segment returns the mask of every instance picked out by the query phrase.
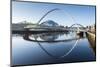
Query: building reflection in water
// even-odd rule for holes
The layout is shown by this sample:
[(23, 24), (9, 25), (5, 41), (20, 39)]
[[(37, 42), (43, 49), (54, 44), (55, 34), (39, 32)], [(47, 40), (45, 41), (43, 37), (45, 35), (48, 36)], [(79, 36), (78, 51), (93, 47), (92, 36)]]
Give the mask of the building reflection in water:
[[(42, 33), (42, 34), (30, 34), (30, 33), (24, 34), (23, 39), (28, 41), (37, 42), (37, 43), (40, 47), (45, 53), (52, 57), (52, 58), (58, 59), (58, 58), (62, 58), (68, 55), (68, 54), (70, 54), (72, 50), (74, 49), (77, 43), (79, 38), (74, 37), (73, 39), (67, 39), (65, 38), (65, 39), (58, 39), (59, 37), (66, 35), (67, 38), (67, 34), (69, 34), (69, 33)], [(48, 45), (50, 44), (58, 43), (58, 42), (69, 42), (75, 40), (75, 43), (73, 43), (73, 45), (71, 45), (66, 48), (67, 51), (63, 55), (62, 53), (59, 53), (59, 55), (56, 56), (49, 52), (47, 49), (44, 47), (44, 45), (43, 45), (43, 41), (44, 43), (47, 42), (49, 43)], [(58, 40), (57, 39), (58, 39)], [(76, 40), (77, 39), (77, 40)], [(58, 46), (57, 46), (58, 47)], [(54, 47), (53, 48), (54, 48)], [(59, 49), (59, 48), (58, 49)]]
[[(71, 36), (70, 33), (41, 33), (41, 34), (30, 34), (31, 33), (23, 34), (23, 38), (24, 40), (28, 40), (28, 41), (40, 41), (40, 42), (43, 42), (44, 41), (44, 42), (61, 42), (62, 41), (76, 40), (77, 39), (83, 38), (84, 37), (76, 34), (75, 33), (71, 35), (74, 35), (74, 36), (70, 37)], [(61, 38), (61, 37), (66, 36), (65, 38)], [(60, 37), (60, 38), (59, 38)]]

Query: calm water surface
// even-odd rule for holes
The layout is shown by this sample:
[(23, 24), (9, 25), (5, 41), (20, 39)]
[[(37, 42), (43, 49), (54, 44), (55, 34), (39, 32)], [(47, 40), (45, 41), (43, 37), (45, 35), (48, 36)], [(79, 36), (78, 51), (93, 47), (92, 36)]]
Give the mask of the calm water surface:
[(33, 34), (28, 33), (26, 34), (13, 34), (12, 37), (12, 59), (13, 65), (19, 65), (36, 64), (41, 64), (58, 63), (73, 62), (90, 61), (94, 61), (95, 59), (96, 58), (94, 53), (88, 40), (85, 35), (84, 33), (84, 37), (82, 37), (78, 36), (75, 32), (68, 32), (66, 33), (49, 33)]

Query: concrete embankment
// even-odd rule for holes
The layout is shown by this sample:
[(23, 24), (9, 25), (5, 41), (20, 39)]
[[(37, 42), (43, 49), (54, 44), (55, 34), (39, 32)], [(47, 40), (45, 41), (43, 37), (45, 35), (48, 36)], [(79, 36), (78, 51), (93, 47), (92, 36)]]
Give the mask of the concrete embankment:
[(89, 32), (85, 33), (87, 34), (87, 37), (90, 43), (92, 48), (96, 55), (96, 38), (95, 34)]

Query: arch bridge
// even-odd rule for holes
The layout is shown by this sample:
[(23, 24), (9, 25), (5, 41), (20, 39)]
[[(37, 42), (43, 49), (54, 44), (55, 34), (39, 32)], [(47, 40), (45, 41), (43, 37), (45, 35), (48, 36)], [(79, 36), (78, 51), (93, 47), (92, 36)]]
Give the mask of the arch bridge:
[[(77, 31), (80, 32), (78, 31), (85, 32), (87, 31), (85, 27), (83, 25), (76, 23), (74, 24), (72, 24), (68, 29), (68, 30), (73, 31)], [(74, 27), (75, 26), (77, 27)]]
[[(86, 31), (85, 27), (82, 25), (77, 23), (73, 24), (69, 27), (67, 28), (69, 29), (57, 27), (50, 27), (46, 26), (45, 28), (45, 26), (41, 26), (40, 23), (49, 13), (60, 10), (62, 9), (56, 8), (54, 9), (52, 9), (50, 10), (42, 16), (36, 24), (37, 25), (36, 28), (33, 27), (35, 26), (27, 26), (24, 28), (30, 29), (34, 28), (34, 29), (45, 29), (43, 30), (47, 29), (51, 29), (55, 30), (59, 29), (62, 30), (75, 31)], [(75, 22), (75, 18), (74, 20), (73, 16), (71, 16), (67, 11), (67, 13), (71, 18), (73, 21), (74, 22)], [(77, 27), (73, 27), (76, 25), (77, 25)], [(79, 26), (80, 26), (80, 27), (79, 28)]]

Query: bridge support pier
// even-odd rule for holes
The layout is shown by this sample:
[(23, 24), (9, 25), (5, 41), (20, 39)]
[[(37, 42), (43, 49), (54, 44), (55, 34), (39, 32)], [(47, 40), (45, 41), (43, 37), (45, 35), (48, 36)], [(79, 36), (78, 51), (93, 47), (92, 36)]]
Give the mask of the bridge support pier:
[(77, 31), (77, 35), (81, 38), (83, 38), (85, 33), (86, 32), (80, 32), (82, 31), (78, 32)]

